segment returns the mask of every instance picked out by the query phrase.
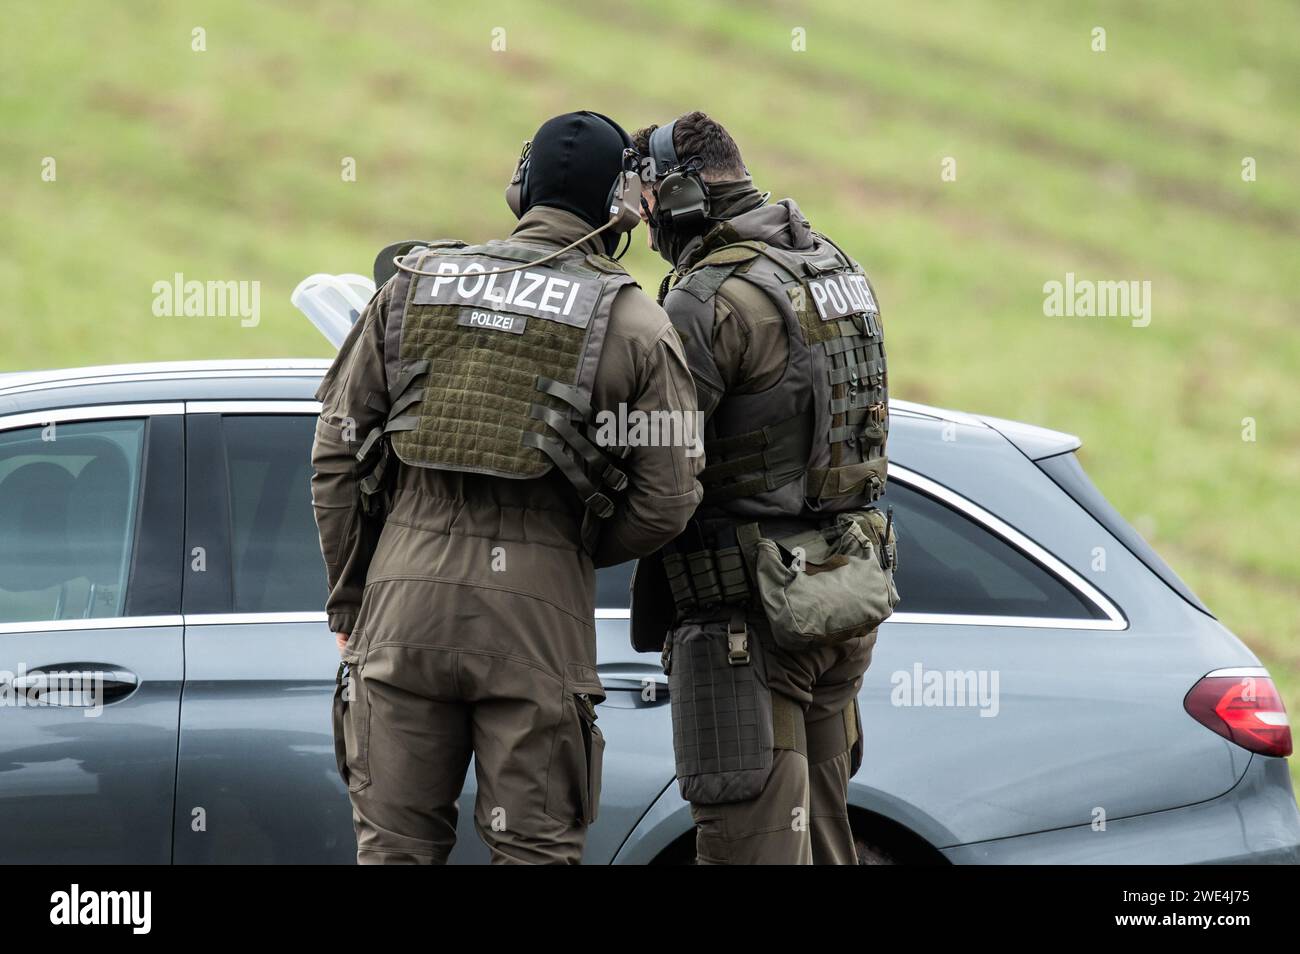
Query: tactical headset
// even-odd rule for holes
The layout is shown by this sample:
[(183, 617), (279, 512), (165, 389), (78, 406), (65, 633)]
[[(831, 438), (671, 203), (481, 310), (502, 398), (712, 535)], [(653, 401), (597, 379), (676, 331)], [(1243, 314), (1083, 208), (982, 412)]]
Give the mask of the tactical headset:
[[(631, 231), (640, 221), (639, 201), (640, 191), (640, 180), (635, 168), (635, 152), (626, 148), (623, 153), (622, 169), (609, 190), (607, 201), (610, 217), (606, 224), (588, 235), (584, 239), (612, 227), (618, 235)], [(528, 203), (528, 175), (530, 164), (531, 140), (525, 142), (515, 169), (506, 191), (506, 202), (517, 218), (521, 218)]]
[[(412, 274), (436, 277), (468, 277), (506, 273), (532, 267), (552, 259), (576, 247), (587, 240), (612, 228), (617, 235), (632, 231), (640, 221), (641, 180), (636, 170), (637, 156), (632, 148), (623, 149), (621, 170), (610, 188), (607, 199), (609, 218), (606, 223), (584, 235), (575, 241), (533, 262), (486, 271), (467, 273), (437, 273), (419, 270), (403, 264), (397, 256), (393, 263), (402, 270)], [(517, 218), (521, 217), (527, 205), (528, 172), (532, 142), (528, 140), (524, 144), (513, 174), (505, 193), (507, 203)]]
[(648, 147), (657, 184), (654, 188), (656, 205), (650, 218), (654, 227), (687, 234), (697, 231), (711, 218), (709, 196), (700, 174), (703, 162), (699, 156), (688, 157), (685, 161), (679, 159), (673, 143), (673, 131), (676, 119), (666, 125), (657, 127), (649, 138)]

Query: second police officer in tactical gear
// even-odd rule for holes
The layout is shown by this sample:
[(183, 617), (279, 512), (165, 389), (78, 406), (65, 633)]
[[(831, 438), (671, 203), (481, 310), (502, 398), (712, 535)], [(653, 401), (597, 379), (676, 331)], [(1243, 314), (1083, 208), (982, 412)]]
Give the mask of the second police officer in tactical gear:
[(652, 244), (674, 269), (661, 287), (661, 300), (682, 340), (705, 422), (702, 506), (681, 537), (636, 568), (633, 598), (633, 642), (641, 650), (661, 648), (668, 673), (678, 782), (697, 824), (697, 860), (703, 863), (855, 863), (856, 855), (846, 805), (848, 784), (861, 759), (863, 737), (855, 700), (881, 623), (897, 602), (892, 518), (874, 507), (886, 481), (887, 383), (881, 321), (873, 289), (859, 266), (828, 238), (815, 232), (792, 199), (772, 203), (754, 187), (731, 135), (704, 113), (692, 112), (665, 126), (646, 128), (635, 135), (644, 166), (643, 212)]
[[(475, 759), (478, 787), (474, 824), (498, 863), (578, 863), (599, 799), (601, 740), (594, 705), (604, 697), (596, 670), (593, 568), (651, 553), (679, 534), (700, 499), (698, 455), (685, 445), (602, 447), (592, 425), (599, 412), (695, 414), (695, 390), (676, 334), (664, 313), (611, 257), (621, 236), (637, 224), (640, 189), (627, 132), (599, 113), (559, 115), (542, 126), (521, 158), (506, 197), (520, 221), (508, 239), (470, 246), (460, 242), (405, 243), (398, 266), (357, 322), (317, 393), (323, 404), (313, 452), (313, 500), (331, 588), (326, 609), (344, 652), (335, 701), (336, 750), (352, 803), (360, 863), (442, 863), (456, 839), (457, 801), (471, 756)], [(383, 255), (377, 270), (393, 272)]]

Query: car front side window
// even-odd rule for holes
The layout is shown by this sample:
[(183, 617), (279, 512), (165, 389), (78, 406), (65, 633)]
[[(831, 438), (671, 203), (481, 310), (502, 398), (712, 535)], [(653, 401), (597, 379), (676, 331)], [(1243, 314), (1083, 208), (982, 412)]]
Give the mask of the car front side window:
[(0, 623), (117, 618), (125, 614), (127, 584), (137, 526), (145, 420), (99, 420), (80, 422), (61, 422), (0, 432)]

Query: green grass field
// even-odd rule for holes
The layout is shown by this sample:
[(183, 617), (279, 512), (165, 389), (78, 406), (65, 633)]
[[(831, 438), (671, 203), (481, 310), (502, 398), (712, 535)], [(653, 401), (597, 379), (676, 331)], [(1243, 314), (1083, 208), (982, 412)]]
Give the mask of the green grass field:
[[(1085, 465), (1108, 496), (1272, 670), (1294, 715), (1300, 712), (1300, 560), (1295, 493), (1300, 484), (1300, 321), (1300, 85), (1300, 7), (1288, 0), (1208, 2), (779, 2), (488, 2), (463, 6), (396, 0), (360, 12), (349, 2), (63, 2), (7, 5), (0, 40), (0, 158), (4, 227), (0, 232), (0, 370), (201, 357), (328, 355), (328, 345), (287, 302), (292, 287), (309, 272), (367, 271), (378, 247), (397, 238), (499, 236), (512, 222), (501, 196), (520, 144), (546, 116), (578, 107), (603, 110), (632, 127), (702, 107), (733, 129), (760, 186), (797, 198), (815, 225), (843, 241), (870, 271), (885, 308), (895, 396), (1039, 423), (1081, 435)], [(179, 271), (189, 279), (260, 280), (262, 322), (246, 329), (234, 318), (154, 318), (152, 284)], [(1152, 282), (1152, 322), (1043, 316), (1043, 284), (1069, 272), (1082, 278)], [(664, 269), (638, 234), (629, 269), (653, 288)], [(1106, 52), (1092, 51), (1092, 29), (1106, 29)], [(344, 157), (356, 159), (356, 182), (342, 181)], [(206, 30), (206, 52), (191, 49), (193, 28)], [(944, 158), (956, 160), (956, 181), (941, 181)], [(42, 180), (44, 157), (56, 159), (56, 181)], [(1254, 158), (1256, 181), (1242, 181), (1244, 158)], [(791, 49), (794, 29), (805, 30), (806, 51)], [(1256, 440), (1242, 440), (1244, 418), (1254, 419)], [(493, 50), (494, 28), (504, 28), (505, 51)]]

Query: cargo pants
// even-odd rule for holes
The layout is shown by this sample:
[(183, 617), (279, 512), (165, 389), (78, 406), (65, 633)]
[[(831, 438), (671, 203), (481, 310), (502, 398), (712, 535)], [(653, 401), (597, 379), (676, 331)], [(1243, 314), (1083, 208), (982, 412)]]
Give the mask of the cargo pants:
[(747, 657), (742, 659), (735, 618), (715, 614), (686, 618), (673, 629), (666, 648), (679, 783), (695, 819), (697, 864), (857, 864), (857, 855), (847, 809), (848, 784), (861, 762), (862, 740), (856, 697), (874, 648), (875, 634), (834, 645), (789, 652), (776, 645), (761, 614), (743, 619)]
[[(381, 626), (364, 610), (342, 656), (334, 699), (334, 732), (338, 768), (349, 789), (360, 864), (444, 864), (455, 842), (459, 798), (472, 755), (476, 771), (475, 829), (490, 849), (493, 864), (580, 864), (588, 824), (596, 820), (604, 742), (596, 722), (595, 704), (604, 698), (594, 668), (578, 662), (555, 668), (522, 652), (475, 651), (464, 644), (447, 645), (427, 634)], [(430, 606), (400, 589), (414, 584), (389, 583), (389, 602)], [(539, 639), (545, 639), (547, 619), (534, 617)], [(472, 636), (466, 628), (432, 627)]]

